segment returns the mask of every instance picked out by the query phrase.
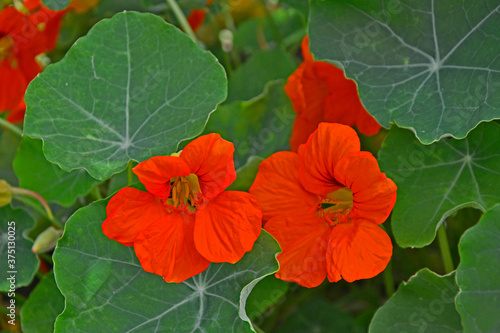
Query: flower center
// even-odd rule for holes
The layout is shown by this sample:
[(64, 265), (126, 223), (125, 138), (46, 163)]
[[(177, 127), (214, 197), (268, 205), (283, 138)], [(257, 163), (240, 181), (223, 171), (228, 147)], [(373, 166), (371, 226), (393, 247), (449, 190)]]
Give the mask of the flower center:
[(200, 200), (201, 191), (197, 175), (193, 173), (187, 176), (175, 177), (171, 179), (171, 195), (169, 199), (167, 199), (167, 204), (176, 208), (183, 208), (191, 212), (195, 211), (196, 207)]
[(13, 43), (11, 38), (7, 35), (4, 36), (0, 35), (0, 60), (6, 58), (10, 58), (12, 54), (13, 50)]
[(349, 213), (351, 212), (353, 205), (353, 195), (351, 189), (346, 187), (339, 190), (329, 193), (322, 201), (319, 205), (317, 212), (317, 216), (322, 217), (332, 226), (343, 222), (347, 222), (349, 218)]

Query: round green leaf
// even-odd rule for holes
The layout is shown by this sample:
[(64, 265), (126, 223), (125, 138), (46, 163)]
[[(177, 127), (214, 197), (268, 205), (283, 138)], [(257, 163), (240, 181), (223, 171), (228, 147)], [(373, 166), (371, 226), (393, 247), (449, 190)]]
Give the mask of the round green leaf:
[(64, 206), (71, 206), (79, 196), (86, 195), (97, 182), (83, 169), (76, 170), (69, 172), (62, 171), (58, 165), (48, 162), (43, 153), (41, 141), (24, 136), (13, 163), (15, 171), (20, 183), (19, 186), (36, 192), (42, 196), (45, 200), (56, 202)]
[(284, 81), (275, 81), (267, 84), (264, 93), (249, 101), (240, 101), (222, 105), (212, 115), (206, 126), (204, 133), (218, 132), (225, 139), (231, 141), (235, 146), (234, 159), (236, 168), (242, 167), (253, 154), (266, 158), (277, 151), (289, 150), (289, 141), (294, 120), (296, 115), (287, 96), (283, 89)]
[(413, 129), (422, 143), (431, 143), (449, 134), (456, 138), (462, 138), (480, 122), (500, 118), (500, 57), (500, 28), (500, 6), (497, 0), (461, 1), (452, 0), (350, 1), (335, 1), (312, 0), (310, 12), (310, 30), (311, 52), (320, 60), (338, 61), (344, 68), (347, 76), (357, 81), (361, 100), (369, 112), (386, 128), (393, 120), (399, 126)]
[(42, 278), (34, 290), (30, 293), (29, 297), (21, 309), (21, 325), (24, 333), (45, 333), (54, 331), (54, 324), (57, 317), (64, 309), (64, 299), (57, 286), (55, 281), (53, 272), (51, 272)]
[[(16, 288), (29, 285), (38, 269), (39, 263), (39, 259), (31, 250), (33, 242), (22, 235), (34, 226), (34, 219), (23, 209), (13, 209), (8, 205), (0, 208), (0, 261), (2, 264), (2, 269), (0, 272), (0, 291), (9, 291), (11, 283), (7, 279), (14, 276)], [(9, 260), (14, 260), (14, 262), (8, 261)]]
[(256, 283), (266, 276), (272, 274), (278, 270), (276, 255), (279, 250), (277, 242), (263, 230), (252, 251), (248, 253), (236, 264), (211, 264), (206, 271), (182, 283), (166, 283), (161, 276), (149, 273), (143, 270), (134, 253), (133, 248), (124, 246), (106, 237), (102, 232), (101, 225), (106, 216), (106, 201), (99, 201), (79, 210), (68, 220), (63, 238), (59, 242), (54, 254), (55, 273), (57, 283), (66, 300), (66, 308), (56, 321), (55, 332), (71, 332), (75, 331), (96, 333), (101, 332), (151, 332), (155, 331), (174, 332), (252, 332), (250, 321), (245, 311), (245, 304), (249, 294)]
[(462, 318), (462, 323), (466, 332), (500, 332), (500, 318), (497, 313), (500, 308), (500, 282), (498, 278), (500, 274), (500, 206), (497, 206), (485, 213), (478, 224), (466, 231), (459, 244), (460, 264), (457, 269), (456, 281), (460, 289), (456, 299), (456, 307)]
[(401, 333), (403, 332), (448, 333), (462, 332), (459, 315), (456, 310), (454, 300), (458, 290), (457, 286), (454, 279), (455, 273), (444, 276), (440, 276), (426, 269), (422, 269), (406, 283), (404, 282), (400, 285), (397, 291), (375, 314), (370, 325), (369, 333)]
[(434, 240), (437, 230), (446, 218), (461, 208), (472, 207), (485, 211), (500, 201), (500, 194), (498, 190), (500, 183), (500, 135), (500, 125), (494, 122), (480, 124), (463, 140), (445, 139), (431, 145), (422, 145), (409, 130), (393, 128), (388, 135), (379, 153), (379, 162), (381, 170), (386, 173), (389, 178), (393, 179), (398, 187), (398, 198), (392, 214), (392, 228), (397, 243), (402, 247), (424, 247)]
[(213, 55), (199, 47), (177, 28), (166, 23), (156, 15), (132, 12), (123, 12), (96, 24), (87, 35), (76, 42), (61, 61), (48, 67), (31, 82), (26, 94), (27, 111), (24, 132), (29, 136), (42, 138), (44, 142), (44, 153), (49, 161), (59, 164), (63, 170), (69, 171), (76, 168), (84, 168), (96, 179), (103, 180), (124, 169), (130, 160), (143, 161), (153, 156), (174, 153), (180, 141), (197, 135), (202, 131), (210, 113), (226, 96), (227, 84), (224, 70)]
[(267, 83), (274, 80), (285, 79), (295, 70), (296, 65), (290, 55), (282, 49), (279, 48), (274, 50), (268, 50), (258, 51), (231, 75), (229, 79), (229, 91), (227, 101), (230, 102), (248, 100), (262, 94)]

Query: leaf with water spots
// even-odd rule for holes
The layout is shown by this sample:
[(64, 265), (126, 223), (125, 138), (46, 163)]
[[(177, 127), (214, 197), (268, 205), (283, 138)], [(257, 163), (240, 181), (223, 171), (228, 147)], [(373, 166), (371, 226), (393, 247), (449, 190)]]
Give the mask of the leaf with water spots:
[(466, 231), (459, 243), (460, 263), (457, 269), (456, 278), (460, 290), (456, 299), (456, 307), (461, 316), (465, 332), (500, 332), (500, 319), (497, 312), (500, 307), (500, 282), (498, 278), (500, 274), (500, 242), (500, 206), (497, 205), (483, 215), (478, 224)]
[(56, 282), (66, 299), (66, 308), (58, 318), (55, 326), (56, 332), (71, 332), (75, 331), (92, 333), (135, 332), (253, 332), (245, 308), (246, 301), (250, 292), (257, 282), (278, 270), (276, 255), (279, 251), (278, 243), (267, 233), (263, 231), (251, 250), (237, 264), (211, 264), (206, 271), (182, 283), (166, 283), (160, 276), (149, 273), (143, 270), (131, 247), (126, 247), (106, 237), (102, 232), (101, 225), (106, 216), (106, 201), (99, 201), (81, 209), (68, 220), (63, 238), (59, 242), (54, 254)]
[(431, 143), (450, 133), (454, 138), (462, 138), (479, 123), (500, 117), (500, 29), (500, 5), (498, 0), (480, 0), (476, 1), (434, 0), (366, 1), (362, 0), (338, 1), (311, 0), (309, 35), (311, 50), (317, 59), (337, 62), (344, 67), (346, 75), (357, 82), (361, 99), (366, 108), (383, 126), (388, 127), (391, 122), (396, 122), (398, 126), (413, 129), (422, 143)]
[(162, 18), (152, 14), (124, 12), (96, 24), (85, 37), (78, 40), (67, 53), (63, 60), (50, 66), (31, 82), (26, 95), (27, 111), (24, 130), (26, 135), (43, 138), (45, 155), (49, 161), (59, 164), (63, 170), (68, 171), (77, 168), (85, 168), (95, 179), (104, 180), (124, 169), (130, 160), (143, 161), (157, 155), (167, 155), (175, 152), (180, 141), (200, 134), (210, 114), (226, 96), (227, 84), (224, 70), (213, 55), (203, 50), (177, 28), (164, 22)]
[(494, 122), (481, 124), (464, 139), (444, 139), (431, 145), (422, 145), (410, 131), (394, 127), (389, 133), (379, 153), (379, 162), (381, 170), (394, 180), (398, 188), (398, 198), (392, 214), (392, 228), (397, 243), (402, 247), (422, 247), (431, 243), (435, 237), (436, 231), (446, 218), (459, 209), (466, 207), (472, 207), (485, 211), (500, 202), (500, 194), (498, 190), (500, 186), (500, 125)]

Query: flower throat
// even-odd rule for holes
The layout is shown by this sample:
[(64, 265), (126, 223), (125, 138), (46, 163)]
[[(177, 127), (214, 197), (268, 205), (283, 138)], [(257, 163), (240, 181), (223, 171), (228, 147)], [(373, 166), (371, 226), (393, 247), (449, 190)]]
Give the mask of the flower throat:
[(316, 215), (323, 218), (332, 226), (344, 222), (348, 222), (348, 215), (351, 211), (353, 206), (353, 195), (351, 189), (346, 187), (339, 190), (329, 193), (321, 202), (318, 206), (318, 209)]

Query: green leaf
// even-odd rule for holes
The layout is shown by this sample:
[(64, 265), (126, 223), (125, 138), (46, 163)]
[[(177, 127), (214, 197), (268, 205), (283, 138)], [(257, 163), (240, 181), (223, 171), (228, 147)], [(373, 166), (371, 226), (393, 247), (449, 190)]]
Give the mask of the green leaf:
[(14, 275), (16, 288), (29, 285), (38, 269), (39, 259), (31, 250), (33, 242), (25, 238), (23, 234), (33, 227), (34, 223), (33, 218), (25, 211), (21, 209), (13, 209), (8, 205), (0, 208), (0, 261), (2, 264), (2, 269), (0, 272), (0, 291), (9, 291), (12, 280), (6, 280)]
[(249, 100), (263, 93), (266, 84), (270, 81), (288, 78), (297, 67), (290, 55), (280, 48), (272, 50), (266, 50), (258, 51), (231, 75), (229, 79), (229, 90), (227, 102), (242, 101)]
[(19, 146), (21, 139), (16, 135), (9, 131), (5, 131), (0, 126), (0, 179), (6, 180), (11, 186), (17, 186), (18, 180), (14, 172), (12, 164), (18, 145)]
[(66, 8), (67, 7), (71, 0), (42, 0), (43, 5), (53, 10), (62, 10)]
[(240, 52), (250, 53), (261, 52), (263, 45), (270, 47), (280, 44), (279, 38), (282, 38), (282, 45), (289, 51), (289, 47), (294, 43), (300, 44), (300, 42), (306, 33), (306, 26), (301, 13), (293, 9), (279, 8), (271, 13), (272, 22), (269, 16), (263, 16), (250, 19), (244, 21), (239, 24), (234, 35), (234, 48)]
[(221, 105), (211, 116), (204, 133), (218, 132), (225, 139), (233, 142), (235, 149), (234, 155), (236, 168), (243, 166), (251, 155), (256, 155), (266, 158), (277, 151), (289, 150), (289, 140), (295, 116), (293, 109), (289, 100), (283, 89), (284, 81), (275, 81), (268, 84), (264, 93), (248, 102), (237, 102)]
[(463, 140), (445, 139), (431, 145), (422, 145), (410, 131), (397, 128), (393, 128), (389, 133), (379, 153), (380, 169), (398, 185), (398, 198), (392, 214), (392, 228), (397, 243), (402, 247), (424, 247), (434, 240), (437, 230), (446, 218), (461, 208), (472, 207), (485, 211), (499, 202), (500, 171), (500, 125), (494, 122), (480, 124)]
[(124, 12), (96, 24), (86, 36), (78, 40), (61, 61), (48, 67), (31, 82), (26, 95), (27, 111), (24, 131), (28, 136), (41, 137), (44, 141), (44, 153), (49, 161), (59, 164), (63, 170), (69, 171), (76, 168), (85, 168), (96, 179), (103, 180), (123, 170), (130, 160), (143, 161), (155, 155), (167, 155), (176, 151), (179, 142), (197, 135), (202, 131), (210, 113), (226, 96), (226, 82), (225, 73), (215, 57), (192, 42), (188, 36), (156, 15), (132, 12)]
[(21, 324), (24, 333), (45, 333), (54, 331), (54, 324), (57, 317), (65, 308), (64, 299), (57, 286), (55, 281), (53, 272), (51, 272), (44, 276), (33, 291), (30, 293), (29, 297), (21, 309)]
[(397, 291), (375, 314), (370, 325), (369, 333), (380, 333), (422, 332), (431, 333), (462, 332), (459, 315), (455, 308), (454, 299), (458, 292), (458, 288), (454, 280), (455, 274), (454, 272), (449, 275), (440, 276), (425, 268), (421, 270), (407, 282), (403, 282), (399, 287)]
[(500, 206), (497, 206), (485, 213), (477, 225), (467, 230), (464, 234), (459, 244), (460, 264), (457, 269), (456, 281), (460, 289), (456, 299), (456, 307), (462, 318), (462, 323), (466, 332), (500, 332), (500, 318), (497, 313), (500, 306), (500, 282), (498, 278), (500, 274), (500, 242)]
[(43, 153), (41, 141), (24, 136), (13, 163), (15, 172), (20, 182), (19, 186), (36, 192), (48, 201), (56, 202), (64, 206), (71, 206), (79, 196), (86, 195), (97, 182), (84, 169), (75, 170), (68, 173), (64, 171), (57, 165), (47, 161)]
[(236, 191), (248, 191), (255, 179), (257, 174), (260, 163), (264, 160), (262, 157), (256, 156), (250, 156), (246, 164), (237, 170), (237, 177), (235, 181), (227, 188), (227, 190)]
[(300, 0), (280, 0), (280, 3), (283, 3), (292, 7), (299, 11), (304, 17), (307, 21), (309, 14), (309, 8), (308, 1)]
[(246, 311), (248, 315), (258, 325), (263, 319), (262, 313), (274, 305), (282, 300), (285, 295), (290, 288), (290, 283), (276, 278), (275, 276), (271, 275), (263, 279), (255, 286), (247, 300), (246, 307)]
[(282, 326), (281, 326), (274, 332), (279, 333), (300, 333), (304, 332), (327, 333), (335, 332), (338, 333), (353, 333), (359, 331), (355, 329), (353, 317), (343, 311), (337, 306), (319, 297), (315, 297), (299, 306), (294, 313), (289, 316)]
[(278, 264), (275, 258), (279, 248), (277, 242), (263, 230), (252, 251), (248, 253), (236, 264), (211, 264), (206, 271), (182, 283), (166, 283), (160, 276), (145, 272), (140, 265), (131, 247), (126, 247), (106, 237), (102, 232), (101, 225), (106, 216), (106, 201), (99, 201), (79, 210), (67, 221), (65, 233), (54, 253), (55, 273), (57, 283), (66, 300), (66, 308), (56, 321), (56, 332), (74, 332), (77, 328), (81, 332), (151, 332), (155, 330), (186, 332), (194, 331), (213, 332), (251, 332), (249, 320), (244, 309), (248, 295), (257, 282), (278, 270)]
[(344, 67), (346, 75), (357, 82), (361, 100), (366, 108), (385, 128), (395, 121), (400, 127), (411, 128), (422, 142), (428, 144), (450, 134), (456, 138), (463, 138), (480, 122), (500, 118), (500, 62), (498, 58), (500, 51), (498, 22), (500, 14), (498, 1), (486, 0), (458, 2), (454, 0), (348, 1), (333, 1), (311, 0), (310, 19), (310, 34), (311, 50), (317, 59), (338, 62)]

